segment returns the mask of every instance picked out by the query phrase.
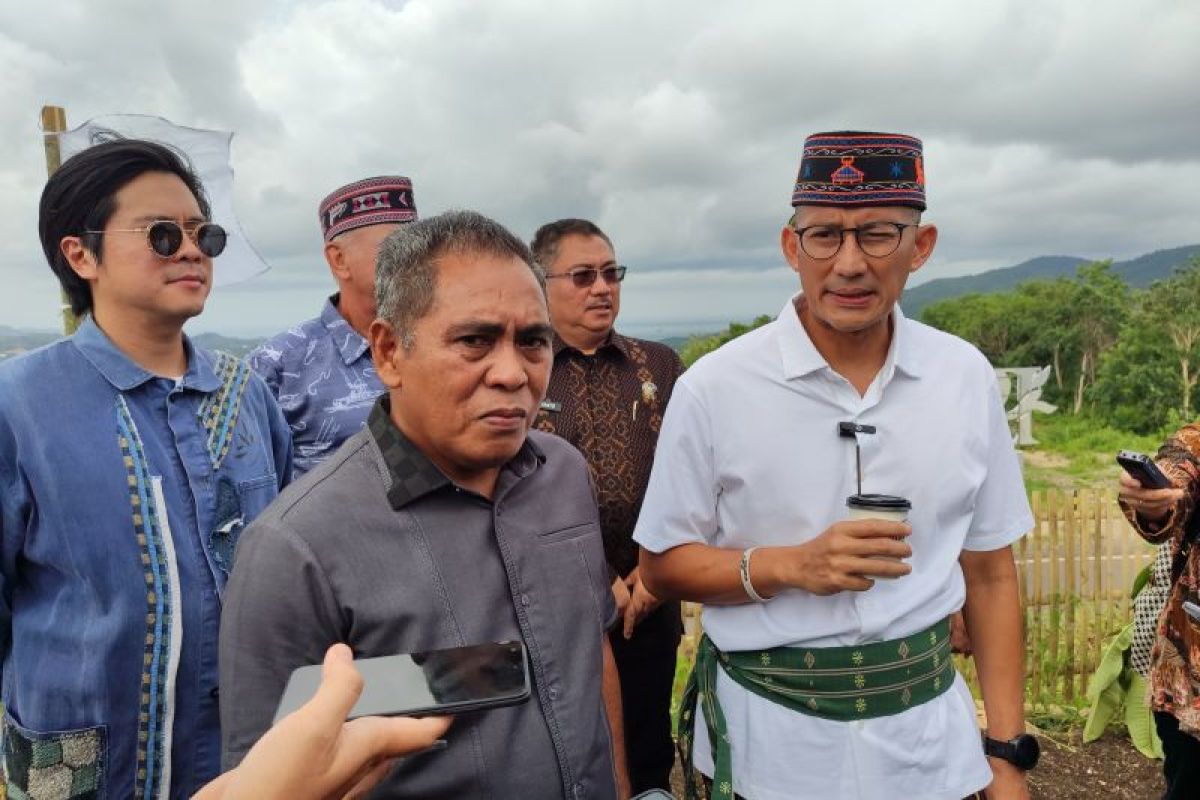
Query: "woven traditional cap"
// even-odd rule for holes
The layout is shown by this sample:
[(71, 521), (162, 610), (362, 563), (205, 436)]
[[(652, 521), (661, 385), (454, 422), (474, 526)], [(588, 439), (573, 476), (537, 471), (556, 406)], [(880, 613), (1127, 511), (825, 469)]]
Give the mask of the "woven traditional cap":
[(905, 206), (924, 210), (926, 206), (922, 143), (915, 137), (897, 134), (846, 131), (814, 134), (806, 139), (799, 171), (792, 199), (792, 205), (849, 206)]
[(325, 241), (329, 241), (341, 233), (357, 228), (376, 224), (409, 222), (418, 218), (410, 179), (402, 176), (380, 176), (357, 181), (342, 187), (329, 194), (319, 205), (319, 216)]

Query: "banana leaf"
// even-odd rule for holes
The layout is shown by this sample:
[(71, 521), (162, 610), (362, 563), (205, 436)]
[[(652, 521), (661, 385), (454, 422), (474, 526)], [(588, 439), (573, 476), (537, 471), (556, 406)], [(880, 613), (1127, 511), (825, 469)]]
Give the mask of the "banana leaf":
[(1107, 648), (1089, 683), (1087, 694), (1092, 703), (1083, 735), (1083, 741), (1088, 742), (1099, 738), (1120, 709), (1127, 693), (1129, 682), (1125, 674), (1128, 667), (1127, 654), (1132, 642), (1133, 627), (1131, 623), (1120, 631)]
[(1135, 747), (1144, 755), (1150, 758), (1163, 759), (1162, 743), (1157, 733), (1152, 710), (1148, 701), (1147, 683), (1144, 678), (1133, 669), (1128, 669), (1131, 674), (1128, 691), (1125, 697), (1125, 722), (1131, 739)]

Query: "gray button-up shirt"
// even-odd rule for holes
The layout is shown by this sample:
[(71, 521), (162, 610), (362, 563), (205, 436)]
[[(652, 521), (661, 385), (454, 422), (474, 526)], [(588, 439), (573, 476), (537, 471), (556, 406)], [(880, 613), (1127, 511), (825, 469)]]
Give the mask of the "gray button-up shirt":
[(529, 650), (534, 694), (525, 704), (458, 716), (448, 735), (449, 748), (404, 759), (375, 796), (424, 798), (610, 798), (615, 794), (610, 739), (601, 694), (603, 632), (615, 619), (593, 493), (583, 457), (561, 439), (533, 431), (517, 456), (502, 469), (492, 501), (455, 486), (395, 428), (388, 415), (386, 396), (372, 411), (368, 427), (319, 468), (301, 480), (243, 533), (223, 612), (220, 650), (221, 706), (226, 767), (236, 764), (267, 727), (292, 669), (320, 662), (331, 643), (348, 642), (359, 658), (520, 638)]

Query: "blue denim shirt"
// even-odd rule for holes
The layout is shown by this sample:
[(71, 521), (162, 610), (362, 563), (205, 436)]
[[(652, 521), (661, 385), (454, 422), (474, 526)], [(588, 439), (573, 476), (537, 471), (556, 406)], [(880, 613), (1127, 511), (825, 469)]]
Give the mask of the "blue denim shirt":
[(5, 765), (10, 785), (34, 796), (118, 798), (188, 797), (219, 772), (218, 629), (222, 593), (241, 528), (273, 501), (291, 472), (291, 439), (281, 412), (262, 381), (238, 358), (196, 349), (185, 339), (189, 369), (179, 382), (150, 374), (121, 353), (89, 317), (74, 336), (0, 365), (0, 625)]
[(367, 341), (351, 327), (335, 306), (336, 295), (327, 300), (320, 315), (268, 340), (248, 355), (249, 364), (264, 379), (275, 395), (291, 428), (295, 449), (295, 477), (312, 470), (364, 426), (373, 403), (385, 390), (375, 371)]

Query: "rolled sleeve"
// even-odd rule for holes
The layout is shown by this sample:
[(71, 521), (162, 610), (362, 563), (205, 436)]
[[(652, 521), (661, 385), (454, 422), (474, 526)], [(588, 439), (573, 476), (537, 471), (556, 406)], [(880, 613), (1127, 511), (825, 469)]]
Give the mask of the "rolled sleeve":
[(1034, 523), (1023, 481), (1019, 458), (1012, 442), (1012, 437), (1001, 401), (993, 371), (990, 376), (989, 390), (987, 396), (986, 474), (975, 498), (975, 506), (964, 543), (964, 551), (988, 551), (997, 550), (1010, 545), (1031, 530)]
[(276, 708), (292, 671), (298, 667), (321, 663), (328, 646), (340, 640), (341, 621), (332, 588), (320, 564), (302, 540), (277, 525), (259, 519), (242, 535), (223, 607), (219, 649), (223, 768), (227, 770), (237, 765), (260, 736), (271, 726)]
[(701, 399), (693, 393), (684, 379), (675, 386), (664, 417), (648, 487), (634, 533), (634, 540), (648, 551), (658, 554), (684, 544), (711, 543), (717, 531), (717, 501), (719, 493), (710, 420)]

